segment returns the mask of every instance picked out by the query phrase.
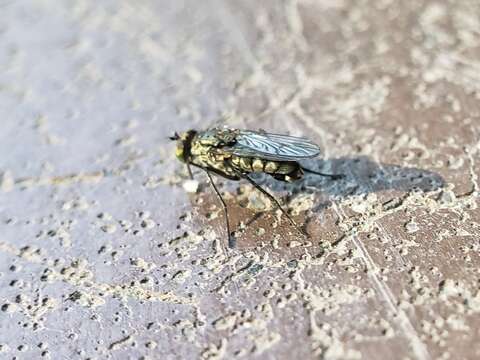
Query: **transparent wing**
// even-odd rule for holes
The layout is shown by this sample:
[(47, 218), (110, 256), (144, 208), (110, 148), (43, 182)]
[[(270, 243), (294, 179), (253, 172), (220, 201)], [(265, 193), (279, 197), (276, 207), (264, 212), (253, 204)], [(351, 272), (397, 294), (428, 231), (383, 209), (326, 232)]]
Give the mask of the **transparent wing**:
[(240, 156), (256, 157), (271, 160), (280, 160), (291, 161), (304, 159), (314, 157), (318, 155), (320, 151), (319, 147), (307, 139), (285, 135), (245, 130), (240, 130), (235, 138), (236, 141), (234, 145), (226, 149), (233, 154)]

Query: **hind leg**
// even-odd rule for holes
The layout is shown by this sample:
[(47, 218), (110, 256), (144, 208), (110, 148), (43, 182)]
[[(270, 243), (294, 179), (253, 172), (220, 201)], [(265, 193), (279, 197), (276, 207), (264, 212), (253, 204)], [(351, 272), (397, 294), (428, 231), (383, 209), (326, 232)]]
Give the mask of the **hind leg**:
[(270, 199), (275, 205), (283, 214), (290, 222), (297, 231), (301, 234), (307, 237), (308, 237), (308, 235), (303, 229), (298, 226), (288, 213), (281, 205), (276, 198), (264, 189), (246, 174), (240, 174), (238, 175), (245, 179), (259, 191)]
[(331, 178), (333, 180), (337, 180), (345, 178), (345, 175), (343, 174), (329, 174), (323, 173), (306, 168), (302, 167), (301, 169), (305, 172), (320, 176), (327, 177)]

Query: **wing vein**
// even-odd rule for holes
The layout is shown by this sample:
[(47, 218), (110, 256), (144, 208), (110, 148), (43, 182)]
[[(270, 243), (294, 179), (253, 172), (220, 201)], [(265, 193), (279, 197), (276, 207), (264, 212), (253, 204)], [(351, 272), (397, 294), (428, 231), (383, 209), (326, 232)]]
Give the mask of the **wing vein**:
[(319, 154), (320, 150), (318, 146), (307, 139), (293, 136), (251, 131), (249, 130), (241, 130), (235, 138), (236, 142), (231, 146), (229, 146), (226, 150), (238, 156), (244, 156), (257, 157), (270, 160), (279, 160), (292, 161), (315, 157)]

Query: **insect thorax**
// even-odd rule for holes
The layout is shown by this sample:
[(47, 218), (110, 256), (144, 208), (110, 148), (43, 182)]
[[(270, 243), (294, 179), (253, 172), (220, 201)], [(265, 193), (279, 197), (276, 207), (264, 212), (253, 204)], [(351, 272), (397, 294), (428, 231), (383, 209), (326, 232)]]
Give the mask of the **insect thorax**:
[(194, 139), (191, 145), (190, 152), (190, 160), (193, 164), (203, 168), (214, 170), (218, 173), (222, 174), (230, 178), (237, 178), (237, 175), (234, 169), (230, 167), (228, 161), (232, 155), (221, 150), (221, 147), (217, 147), (218, 145), (214, 136), (209, 138), (202, 134), (202, 140)]

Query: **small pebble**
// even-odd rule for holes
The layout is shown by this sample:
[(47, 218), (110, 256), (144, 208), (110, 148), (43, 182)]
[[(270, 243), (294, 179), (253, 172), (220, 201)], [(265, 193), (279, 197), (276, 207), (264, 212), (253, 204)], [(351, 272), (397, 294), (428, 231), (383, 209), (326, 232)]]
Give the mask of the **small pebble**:
[(186, 180), (185, 182), (184, 180), (183, 186), (184, 190), (188, 193), (197, 193), (199, 188), (199, 182), (196, 180)]

